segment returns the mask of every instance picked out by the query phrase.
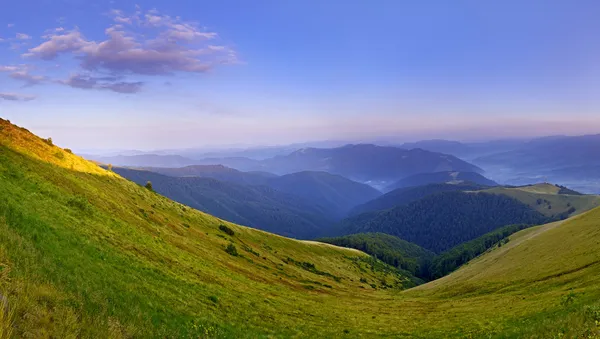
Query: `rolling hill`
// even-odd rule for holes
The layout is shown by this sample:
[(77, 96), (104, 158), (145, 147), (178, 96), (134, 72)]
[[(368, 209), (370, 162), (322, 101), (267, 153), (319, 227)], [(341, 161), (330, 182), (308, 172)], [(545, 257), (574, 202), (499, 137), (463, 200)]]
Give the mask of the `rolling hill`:
[(470, 183), (460, 183), (454, 184), (440, 183), (414, 187), (408, 187), (396, 189), (381, 196), (358, 206), (354, 207), (349, 213), (350, 217), (364, 213), (380, 211), (407, 204), (433, 194), (445, 192), (462, 191), (474, 191), (488, 188), (488, 187)]
[(0, 308), (0, 327), (4, 335), (20, 338), (129, 338), (200, 337), (223, 338), (292, 337), (324, 338), (385, 337), (427, 338), (500, 337), (594, 337), (600, 335), (600, 264), (597, 257), (600, 252), (599, 208), (566, 221), (529, 229), (512, 235), (507, 245), (491, 250), (447, 277), (401, 292), (409, 279), (361, 252), (318, 243), (293, 240), (225, 222), (172, 201), (105, 170), (0, 119), (0, 284), (4, 307)]
[(190, 177), (171, 177), (147, 171), (114, 167), (113, 171), (118, 174), (141, 185), (145, 184), (150, 181), (155, 191), (171, 199), (228, 221), (286, 236), (305, 239), (312, 238), (324, 234), (334, 221), (327, 209), (312, 202), (265, 186), (250, 186), (221, 181), (212, 178)]
[(444, 171), (446, 172), (421, 173), (404, 178), (387, 187), (387, 191), (391, 191), (400, 188), (419, 186), (428, 185), (426, 184), (443, 183), (472, 183), (484, 186), (497, 186), (498, 184), (478, 173), (472, 172), (458, 172)]
[(347, 234), (374, 232), (386, 233), (416, 244), (435, 253), (441, 253), (459, 244), (476, 238), (497, 228), (512, 224), (541, 224), (550, 219), (539, 212), (515, 199), (503, 195), (473, 192), (472, 193), (455, 191), (432, 194), (408, 204), (377, 212), (369, 212), (345, 219), (337, 226), (340, 232)]

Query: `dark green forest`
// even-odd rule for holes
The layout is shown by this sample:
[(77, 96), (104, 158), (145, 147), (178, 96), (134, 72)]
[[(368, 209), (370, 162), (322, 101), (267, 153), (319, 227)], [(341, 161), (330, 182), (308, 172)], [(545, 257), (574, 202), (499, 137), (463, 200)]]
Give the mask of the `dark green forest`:
[(380, 232), (396, 236), (439, 254), (457, 245), (477, 238), (487, 233), (504, 226), (514, 224), (541, 224), (547, 222), (548, 218), (524, 204), (510, 197), (485, 193), (447, 192), (431, 195), (403, 206), (399, 206), (388, 210), (360, 215), (343, 220), (339, 226), (342, 233), (349, 234), (376, 232)]

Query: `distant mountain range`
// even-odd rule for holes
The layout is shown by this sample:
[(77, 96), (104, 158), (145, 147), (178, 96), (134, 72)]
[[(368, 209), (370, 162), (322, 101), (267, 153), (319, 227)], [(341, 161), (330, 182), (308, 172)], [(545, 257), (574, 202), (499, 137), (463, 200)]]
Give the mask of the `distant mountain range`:
[(415, 174), (427, 172), (452, 171), (483, 172), (480, 168), (450, 155), (431, 152), (419, 149), (407, 150), (395, 147), (386, 147), (367, 144), (360, 144), (328, 149), (310, 148), (301, 149), (285, 156), (279, 156), (261, 161), (237, 158), (207, 159), (201, 161), (206, 164), (218, 163), (244, 171), (266, 171), (278, 174), (286, 174), (303, 171), (323, 171), (344, 176), (353, 180), (362, 182), (375, 181), (392, 181)]
[(98, 162), (106, 165), (110, 164), (114, 166), (147, 167), (145, 166), (154, 167), (182, 167), (196, 164), (197, 161), (178, 155), (141, 154), (128, 155), (99, 156), (86, 154), (81, 154), (84, 158)]
[(481, 173), (482, 169), (450, 155), (432, 152), (419, 149), (408, 150), (396, 147), (387, 147), (368, 144), (359, 145), (348, 145), (336, 148), (304, 148), (283, 156), (277, 156), (262, 160), (258, 160), (242, 157), (210, 158), (195, 160), (179, 156), (167, 155), (145, 155), (102, 157), (92, 157), (91, 159), (107, 164), (119, 166), (142, 167), (182, 167), (192, 165), (221, 165), (247, 172), (257, 171), (274, 173), (280, 175), (305, 171), (324, 172), (340, 175), (355, 181), (376, 183), (389, 183), (411, 175), (422, 173), (446, 171), (474, 172)]

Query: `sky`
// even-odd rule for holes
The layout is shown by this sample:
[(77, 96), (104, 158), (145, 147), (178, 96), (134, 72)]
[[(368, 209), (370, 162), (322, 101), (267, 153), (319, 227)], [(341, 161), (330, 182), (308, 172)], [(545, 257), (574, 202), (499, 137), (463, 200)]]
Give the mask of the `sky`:
[(322, 140), (359, 141), (389, 139), (401, 141), (436, 138), (475, 140), (566, 134), (571, 135), (600, 133), (600, 2), (594, 0), (462, 1), (410, 1), (266, 0), (174, 1), (142, 0), (3, 0), (0, 4), (0, 116), (68, 148), (143, 149), (188, 148), (221, 145), (270, 145)]

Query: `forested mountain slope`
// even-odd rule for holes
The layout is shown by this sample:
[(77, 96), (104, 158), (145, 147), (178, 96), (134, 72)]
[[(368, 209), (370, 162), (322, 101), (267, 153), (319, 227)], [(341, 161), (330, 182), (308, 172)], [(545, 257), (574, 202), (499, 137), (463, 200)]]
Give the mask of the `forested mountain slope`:
[(427, 196), (409, 204), (378, 212), (370, 212), (345, 219), (338, 226), (341, 232), (348, 234), (368, 232), (381, 232), (396, 236), (402, 239), (416, 244), (433, 252), (440, 253), (459, 244), (476, 238), (499, 227), (512, 224), (541, 224), (548, 220), (547, 217), (515, 199), (502, 195), (473, 192), (445, 192)]
[(282, 235), (297, 238), (313, 238), (322, 234), (334, 223), (334, 219), (326, 208), (290, 194), (284, 193), (265, 186), (250, 186), (221, 181), (210, 178), (192, 177), (170, 177), (147, 171), (120, 168), (114, 167), (113, 171), (141, 185), (145, 184), (150, 181), (154, 190), (174, 200), (231, 222), (260, 229)]

